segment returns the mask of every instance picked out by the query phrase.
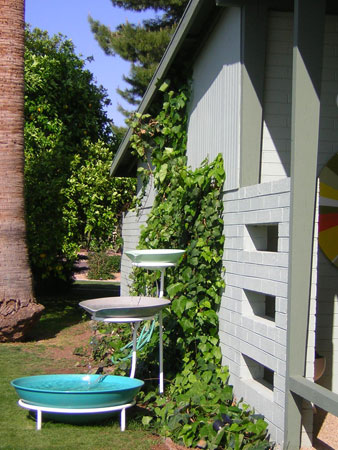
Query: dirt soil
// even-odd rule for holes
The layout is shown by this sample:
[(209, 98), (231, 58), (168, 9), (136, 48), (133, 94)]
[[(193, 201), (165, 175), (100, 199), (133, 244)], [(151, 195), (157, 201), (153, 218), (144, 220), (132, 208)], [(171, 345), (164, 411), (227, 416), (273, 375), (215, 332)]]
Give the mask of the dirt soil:
[(317, 436), (314, 440), (312, 450), (338, 450), (338, 417), (335, 416), (319, 408), (314, 408), (314, 430)]
[[(89, 368), (89, 344), (92, 333), (89, 322), (82, 322), (67, 328), (59, 332), (55, 337), (44, 340), (39, 340), (38, 343), (48, 346), (48, 354), (54, 362), (53, 367), (49, 367), (49, 373), (78, 373), (87, 372)], [(88, 351), (84, 355), (75, 355), (74, 350), (80, 346)]]

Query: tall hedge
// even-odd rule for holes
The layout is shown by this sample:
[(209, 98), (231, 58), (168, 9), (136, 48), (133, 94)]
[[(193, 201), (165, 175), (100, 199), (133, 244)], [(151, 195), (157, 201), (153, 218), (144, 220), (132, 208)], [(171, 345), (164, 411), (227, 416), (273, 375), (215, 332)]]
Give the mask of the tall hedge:
[(31, 264), (36, 285), (46, 282), (68, 280), (80, 246), (97, 247), (110, 244), (124, 204), (128, 204), (132, 198), (134, 181), (110, 178), (109, 168), (119, 141), (107, 116), (105, 108), (110, 102), (103, 87), (97, 86), (92, 73), (85, 68), (85, 60), (76, 55), (73, 43), (60, 34), (50, 37), (47, 32), (36, 29), (26, 28), (25, 74), (25, 189), (28, 245)]

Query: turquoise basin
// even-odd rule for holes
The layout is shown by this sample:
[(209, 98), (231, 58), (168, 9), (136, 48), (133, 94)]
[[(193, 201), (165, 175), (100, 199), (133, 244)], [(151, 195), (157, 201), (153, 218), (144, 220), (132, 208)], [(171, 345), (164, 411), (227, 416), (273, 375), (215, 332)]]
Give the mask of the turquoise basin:
[(180, 257), (185, 253), (185, 250), (171, 249), (149, 249), (145, 250), (138, 250), (126, 251), (125, 253), (131, 260), (133, 264), (137, 265), (148, 264), (156, 266), (157, 265), (161, 266), (168, 265), (174, 265), (178, 262)]
[(101, 408), (126, 404), (131, 403), (138, 392), (144, 383), (142, 380), (127, 377), (108, 375), (100, 379), (100, 375), (76, 374), (55, 374), (53, 375), (41, 375), (24, 377), (13, 380), (11, 384), (15, 389), (19, 397), (25, 402), (32, 405), (59, 408), (79, 409), (94, 408)]

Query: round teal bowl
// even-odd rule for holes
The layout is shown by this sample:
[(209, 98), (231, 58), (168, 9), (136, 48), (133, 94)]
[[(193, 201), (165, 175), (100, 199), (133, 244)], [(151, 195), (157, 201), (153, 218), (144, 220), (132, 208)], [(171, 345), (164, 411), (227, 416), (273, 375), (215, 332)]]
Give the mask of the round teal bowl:
[(19, 397), (25, 402), (32, 405), (56, 408), (82, 409), (91, 408), (101, 408), (126, 404), (131, 403), (138, 392), (144, 383), (142, 380), (127, 377), (108, 375), (100, 378), (100, 375), (74, 374), (55, 374), (53, 375), (41, 375), (18, 378), (12, 381), (11, 384), (15, 389)]

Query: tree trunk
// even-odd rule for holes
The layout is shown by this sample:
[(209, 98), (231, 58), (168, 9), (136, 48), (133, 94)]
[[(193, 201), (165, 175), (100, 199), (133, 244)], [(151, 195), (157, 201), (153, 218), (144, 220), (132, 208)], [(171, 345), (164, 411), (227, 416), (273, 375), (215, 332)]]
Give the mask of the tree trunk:
[(41, 315), (43, 306), (36, 303), (33, 293), (31, 272), (29, 265), (26, 243), (24, 209), (24, 60), (24, 0), (0, 0), (0, 342), (21, 339), (32, 325)]

